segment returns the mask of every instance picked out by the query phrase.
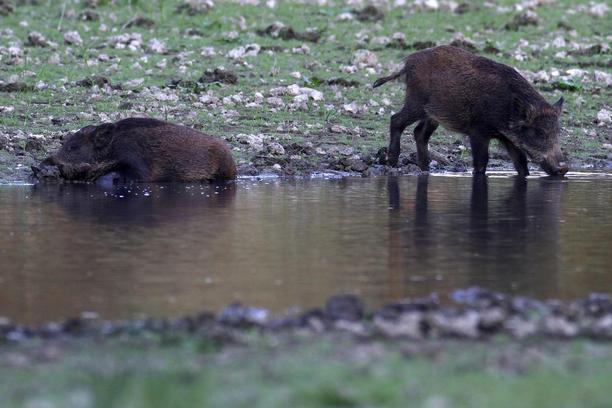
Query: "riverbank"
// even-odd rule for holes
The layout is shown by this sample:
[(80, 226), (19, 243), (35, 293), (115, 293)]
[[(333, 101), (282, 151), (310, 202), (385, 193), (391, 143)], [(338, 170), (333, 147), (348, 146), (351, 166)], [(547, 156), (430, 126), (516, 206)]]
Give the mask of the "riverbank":
[(334, 296), (320, 309), (271, 318), (264, 309), (231, 305), (217, 314), (205, 313), (193, 317), (173, 320), (146, 319), (138, 321), (102, 322), (91, 313), (75, 319), (28, 328), (3, 322), (0, 328), (0, 391), (9, 407), (36, 406), (54, 407), (277, 406), (406, 406), (406, 400), (419, 407), (522, 406), (605, 406), (608, 399), (608, 380), (612, 372), (612, 297), (596, 294), (582, 300), (567, 302), (513, 298), (475, 288), (455, 292), (450, 303), (441, 304), (435, 297), (387, 305), (375, 312), (364, 311), (358, 298), (351, 296)]
[[(612, 125), (609, 102), (612, 92), (606, 24), (609, 11), (593, 3), (561, 1), (517, 3), (514, 7), (493, 3), (416, 2), (399, 7), (383, 1), (376, 8), (342, 1), (298, 4), (283, 2), (270, 7), (247, 4), (254, 2), (95, 2), (69, 3), (54, 1), (39, 5), (6, 6), (0, 38), (0, 181), (25, 181), (30, 175), (30, 166), (60, 146), (62, 138), (83, 126), (133, 116), (148, 116), (191, 126), (226, 139), (231, 146), (241, 175), (267, 174), (303, 175), (319, 171), (348, 171), (369, 176), (390, 173), (415, 173), (415, 148), (409, 130), (404, 137), (400, 171), (384, 166), (390, 115), (401, 107), (403, 89), (397, 82), (372, 91), (370, 83), (393, 70), (405, 55), (431, 45), (451, 43), (518, 68), (550, 102), (565, 97), (561, 143), (572, 168), (609, 169), (612, 162)], [(432, 170), (462, 171), (471, 168), (471, 154), (467, 139), (439, 128), (432, 140)], [(493, 144), (490, 169), (511, 169), (506, 153)]]

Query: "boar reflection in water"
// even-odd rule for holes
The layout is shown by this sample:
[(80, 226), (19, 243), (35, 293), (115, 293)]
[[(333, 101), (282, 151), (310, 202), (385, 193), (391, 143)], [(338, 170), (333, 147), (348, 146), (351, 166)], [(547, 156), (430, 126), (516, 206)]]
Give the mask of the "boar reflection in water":
[(172, 124), (149, 118), (128, 118), (117, 122), (85, 127), (71, 135), (57, 152), (32, 169), (37, 178), (56, 178), (81, 181), (95, 181), (101, 179), (107, 182), (115, 179), (146, 182), (156, 182), (179, 181), (183, 182), (232, 180), (236, 177), (236, 167), (230, 150), (223, 140), (206, 135), (188, 127)]
[(406, 85), (405, 103), (402, 109), (391, 117), (388, 153), (388, 164), (397, 166), (400, 152), (400, 138), (403, 131), (413, 123), (418, 122), (414, 130), (418, 164), (422, 171), (427, 171), (429, 167), (428, 143), (431, 136), (440, 124), (446, 128), (469, 136), (472, 151), (474, 174), (484, 174), (488, 163), (489, 142), (493, 138), (499, 140), (505, 147), (519, 175), (528, 176), (527, 154), (550, 175), (564, 175), (569, 169), (564, 161), (558, 140), (560, 132), (559, 117), (562, 110), (563, 98), (551, 106), (517, 71), (510, 67), (452, 46), (441, 46), (412, 53), (405, 59), (403, 68), (392, 75), (378, 79), (372, 86), (377, 87), (389, 81), (400, 78)]
[[(450, 289), (489, 281), (496, 286), (489, 288), (505, 292), (511, 292), (515, 281), (529, 281), (539, 288), (554, 286), (558, 279), (560, 246), (559, 229), (560, 202), (564, 184), (545, 179), (529, 180), (518, 178), (509, 182), (508, 189), (501, 189), (498, 182), (490, 193), (488, 176), (478, 175), (474, 176), (469, 200), (453, 196), (448, 185), (438, 185), (435, 179), (425, 175), (419, 177), (414, 193), (401, 194), (398, 178), (388, 178), (387, 188), (390, 212), (389, 227), (389, 271), (396, 277), (390, 278), (398, 283), (396, 296), (404, 296), (409, 292), (410, 281), (402, 282), (405, 277), (420, 276), (425, 280), (419, 284), (421, 288), (429, 286), (431, 291), (439, 291), (444, 284)], [(443, 273), (443, 282), (438, 282), (434, 279), (438, 273)], [(447, 265), (455, 265), (450, 271)]]
[(224, 229), (231, 224), (231, 213), (236, 193), (236, 187), (233, 183), (220, 185), (204, 185), (166, 184), (162, 186), (154, 184), (137, 184), (126, 186), (119, 185), (109, 189), (103, 190), (94, 185), (80, 184), (39, 183), (33, 187), (33, 196), (60, 206), (71, 219), (85, 219), (107, 224), (115, 223), (119, 225), (139, 225), (153, 227), (164, 224), (184, 223), (191, 218), (204, 217), (209, 222), (214, 219), (217, 232)]

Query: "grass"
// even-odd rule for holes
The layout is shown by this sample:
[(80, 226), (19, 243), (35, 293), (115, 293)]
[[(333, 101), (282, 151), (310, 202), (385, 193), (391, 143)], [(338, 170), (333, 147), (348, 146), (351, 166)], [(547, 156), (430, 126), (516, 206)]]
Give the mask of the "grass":
[[(0, 351), (0, 392), (5, 398), (3, 407), (41, 406), (50, 407), (177, 407), (260, 407), (283, 406), (308, 407), (421, 407), (426, 406), (479, 407), (487, 406), (504, 407), (605, 407), (609, 402), (609, 379), (612, 374), (611, 345), (580, 341), (565, 343), (539, 341), (518, 343), (499, 338), (486, 343), (472, 343), (449, 341), (436, 344), (410, 343), (355, 342), (342, 336), (296, 339), (277, 341), (254, 336), (249, 348), (232, 346), (219, 350), (192, 338), (164, 345), (154, 342), (115, 340), (36, 344), (5, 348)], [(21, 368), (9, 365), (20, 361)]]

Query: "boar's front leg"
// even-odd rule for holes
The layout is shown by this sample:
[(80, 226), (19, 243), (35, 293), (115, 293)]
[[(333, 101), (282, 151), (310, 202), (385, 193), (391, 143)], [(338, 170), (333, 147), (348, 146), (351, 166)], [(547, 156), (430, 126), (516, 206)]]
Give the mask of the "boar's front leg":
[(389, 144), (387, 164), (394, 167), (397, 166), (400, 152), (400, 141), (401, 135), (405, 128), (419, 119), (419, 112), (405, 104), (402, 109), (402, 110), (392, 115), (390, 122), (390, 140)]
[(485, 174), (489, 158), (489, 146), (490, 138), (483, 136), (479, 134), (471, 134), (470, 137), (470, 141), (473, 159), (473, 168), (474, 166), (473, 174)]
[(505, 146), (517, 172), (518, 172), (519, 177), (525, 177), (529, 175), (527, 158), (524, 152), (517, 147), (509, 140), (505, 138), (500, 138), (501, 143)]
[(419, 168), (423, 171), (429, 171), (429, 162), (428, 143), (431, 136), (438, 126), (438, 123), (430, 119), (426, 119), (420, 121), (414, 130), (414, 134), (417, 150), (417, 159)]

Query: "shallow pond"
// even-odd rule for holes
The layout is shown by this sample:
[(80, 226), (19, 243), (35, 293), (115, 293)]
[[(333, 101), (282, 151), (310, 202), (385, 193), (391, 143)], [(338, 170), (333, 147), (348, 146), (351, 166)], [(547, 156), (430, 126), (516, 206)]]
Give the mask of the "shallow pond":
[(365, 179), (357, 178), (296, 180), (244, 179), (231, 186), (143, 184), (106, 189), (91, 185), (0, 185), (0, 315), (22, 322), (34, 323), (77, 315), (82, 311), (95, 311), (105, 318), (124, 318), (147, 314), (157, 316), (176, 316), (217, 309), (235, 300), (281, 312), (292, 306), (308, 307), (321, 305), (332, 293), (359, 293), (370, 307), (409, 296), (414, 297), (474, 285), (511, 293), (540, 297), (572, 298), (612, 289), (612, 176), (603, 174), (571, 174), (565, 181), (534, 177), (523, 180), (496, 174), (483, 178), (440, 175)]

